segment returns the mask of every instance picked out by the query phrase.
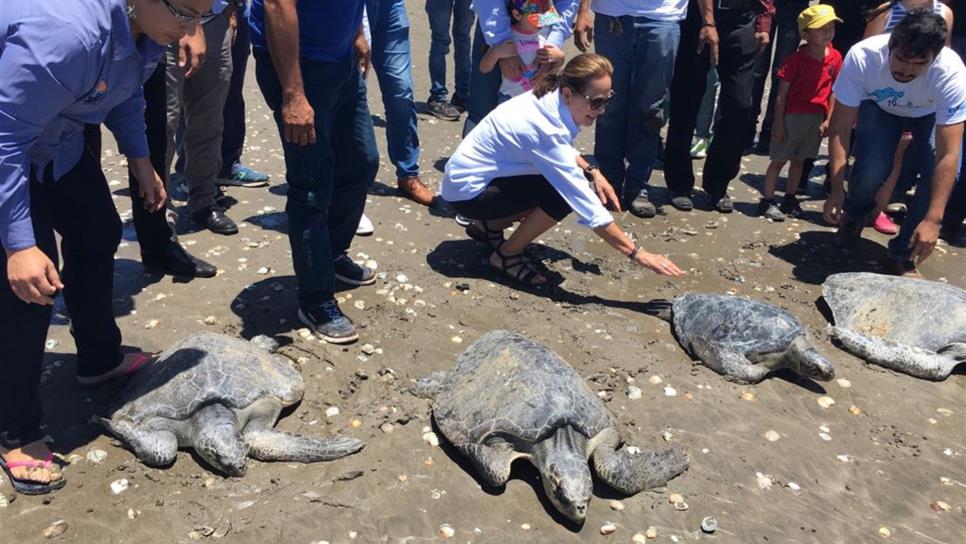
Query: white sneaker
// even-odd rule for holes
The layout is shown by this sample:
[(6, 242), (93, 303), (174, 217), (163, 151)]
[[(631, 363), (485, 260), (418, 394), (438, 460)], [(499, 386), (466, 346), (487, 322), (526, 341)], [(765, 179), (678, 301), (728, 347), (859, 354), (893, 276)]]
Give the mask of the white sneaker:
[(465, 227), (469, 226), (472, 222), (473, 221), (461, 215), (457, 214), (455, 218), (455, 222), (459, 225)]
[(366, 236), (374, 234), (374, 226), (370, 219), (364, 214), (363, 214), (360, 219), (358, 226), (357, 225), (356, 235)]

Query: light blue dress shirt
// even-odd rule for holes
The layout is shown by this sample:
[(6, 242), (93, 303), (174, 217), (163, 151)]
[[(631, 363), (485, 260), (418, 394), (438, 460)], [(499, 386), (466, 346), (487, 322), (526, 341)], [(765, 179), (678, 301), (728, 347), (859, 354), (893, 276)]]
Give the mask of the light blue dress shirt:
[(613, 221), (613, 217), (605, 208), (597, 195), (591, 188), (576, 160), (579, 153), (572, 144), (580, 131), (558, 89), (539, 98), (529, 91), (505, 102), (492, 111), (464, 138), (448, 160), (440, 187), (440, 194), (445, 201), (454, 202), (470, 200), (481, 194), (494, 179), (520, 176), (537, 175), (543, 176), (574, 211), (580, 224), (593, 228), (605, 226)]
[(131, 158), (148, 157), (142, 84), (151, 75), (164, 49), (145, 36), (134, 42), (124, 0), (2, 0), (0, 12), (0, 242), (6, 250), (19, 250), (35, 245), (30, 212), (29, 177), (32, 166), (40, 179), (48, 165), (55, 181), (77, 165), (83, 151), (83, 128), (85, 124), (106, 124), (115, 136), (121, 153)]

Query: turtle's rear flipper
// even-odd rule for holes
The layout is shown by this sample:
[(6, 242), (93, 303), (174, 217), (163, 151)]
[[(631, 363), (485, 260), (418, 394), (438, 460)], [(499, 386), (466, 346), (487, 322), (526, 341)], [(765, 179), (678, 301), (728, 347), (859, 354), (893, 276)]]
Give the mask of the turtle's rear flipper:
[(919, 378), (940, 381), (948, 377), (956, 365), (962, 362), (946, 353), (942, 354), (880, 338), (868, 336), (843, 328), (830, 326), (830, 333), (841, 342), (846, 349), (868, 362)]
[(364, 447), (364, 443), (357, 439), (348, 437), (326, 438), (315, 438), (279, 431), (273, 428), (261, 428), (245, 431), (243, 438), (249, 449), (249, 457), (263, 461), (293, 461), (305, 463), (334, 460), (358, 452)]
[(640, 310), (642, 313), (656, 317), (670, 323), (672, 319), (672, 311), (673, 305), (672, 301), (665, 299), (653, 299), (641, 305)]
[(627, 495), (632, 495), (644, 490), (662, 486), (675, 477), (686, 471), (689, 466), (689, 458), (683, 449), (676, 446), (658, 451), (640, 451), (636, 449), (625, 448), (617, 450), (618, 439), (616, 432), (612, 430), (604, 431), (609, 436), (602, 436), (600, 443), (593, 453), (594, 468), (598, 476), (611, 487)]
[(447, 374), (447, 371), (436, 371), (417, 381), (416, 385), (411, 390), (412, 394), (419, 397), (427, 399), (434, 399), (440, 391), (443, 382)]

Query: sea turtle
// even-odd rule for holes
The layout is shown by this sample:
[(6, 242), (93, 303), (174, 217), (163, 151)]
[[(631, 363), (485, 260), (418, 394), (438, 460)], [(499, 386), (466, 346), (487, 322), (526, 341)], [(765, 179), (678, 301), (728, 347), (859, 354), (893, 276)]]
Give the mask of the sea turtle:
[(938, 282), (868, 273), (840, 273), (829, 276), (823, 284), (823, 296), (832, 313), (834, 324), (829, 326), (829, 332), (849, 351), (869, 362), (923, 379), (940, 380), (946, 379), (957, 365), (966, 362), (966, 290)]
[(119, 393), (117, 403), (107, 418), (94, 418), (128, 445), (142, 462), (153, 467), (167, 466), (174, 462), (178, 448), (192, 448), (215, 469), (230, 476), (243, 476), (246, 470), (246, 457), (267, 461), (287, 461), (310, 462), (331, 460), (362, 450), (363, 442), (353, 438), (311, 438), (279, 431), (273, 428), (282, 409), (298, 403), (303, 396), (304, 384), (300, 374), (287, 360), (243, 340), (210, 332), (199, 332), (179, 341), (162, 353), (154, 363), (138, 371)]
[(742, 383), (758, 383), (774, 370), (789, 369), (797, 374), (825, 382), (834, 378), (834, 370), (830, 362), (813, 347), (801, 322), (790, 313), (776, 306), (741, 296), (714, 294), (684, 294), (672, 300), (654, 300), (646, 304), (645, 312), (670, 322), (677, 340), (690, 355), (724, 376), (726, 380)]
[(526, 458), (539, 469), (544, 490), (556, 509), (575, 522), (583, 522), (592, 492), (593, 483), (588, 461), (592, 461), (597, 475), (611, 487), (628, 495), (662, 485), (687, 469), (690, 460), (681, 448), (674, 447), (660, 451), (643, 452), (635, 448), (623, 448), (616, 421), (600, 399), (588, 389), (578, 374), (562, 359), (549, 349), (514, 332), (495, 330), (482, 336), (462, 353), (448, 372), (436, 372), (420, 381), (415, 391), (418, 395), (434, 399), (433, 416), (440, 431), (463, 454), (470, 458), (483, 480), (492, 487), (503, 487), (508, 480), (512, 462), (518, 458)]

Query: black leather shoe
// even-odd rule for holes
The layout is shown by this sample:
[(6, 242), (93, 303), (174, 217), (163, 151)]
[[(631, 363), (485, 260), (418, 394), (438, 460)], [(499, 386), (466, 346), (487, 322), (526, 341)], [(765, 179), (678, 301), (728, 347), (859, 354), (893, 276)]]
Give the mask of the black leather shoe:
[(192, 213), (192, 218), (194, 222), (202, 226), (215, 233), (226, 235), (232, 235), (238, 233), (238, 228), (234, 221), (225, 214), (223, 209), (215, 206), (211, 206), (200, 211)]
[(204, 278), (214, 277), (217, 271), (216, 267), (189, 254), (179, 243), (171, 241), (161, 252), (142, 252), (142, 263), (145, 268), (171, 275)]

